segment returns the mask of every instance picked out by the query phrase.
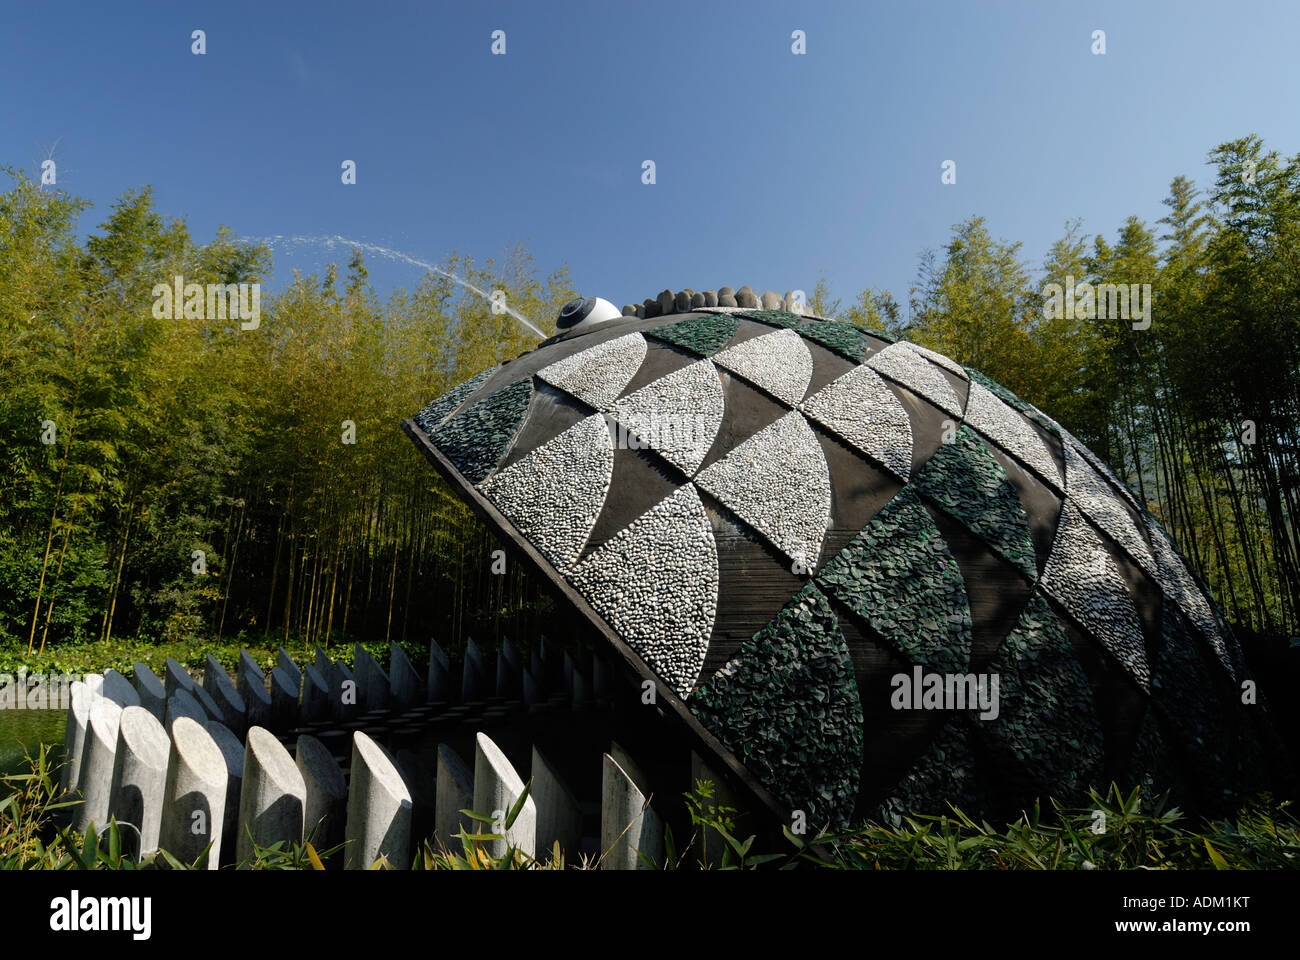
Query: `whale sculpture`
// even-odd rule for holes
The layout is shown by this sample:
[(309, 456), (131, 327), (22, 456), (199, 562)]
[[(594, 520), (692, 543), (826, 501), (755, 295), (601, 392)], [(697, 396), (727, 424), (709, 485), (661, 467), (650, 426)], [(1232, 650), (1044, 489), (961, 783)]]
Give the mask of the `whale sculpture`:
[(838, 830), (866, 816), (896, 819), (906, 811), (945, 813), (950, 802), (974, 813), (1017, 812), (1044, 795), (1077, 802), (1112, 781), (1174, 792), (1182, 804), (1216, 811), (1269, 784), (1272, 735), (1238, 647), (1209, 594), (1142, 501), (1060, 424), (977, 371), (881, 331), (806, 315), (798, 300), (743, 289), (665, 294), (621, 313), (593, 297), (565, 306), (558, 334), (527, 353), (460, 384), (409, 419), (403, 427), (453, 488), (557, 590), (663, 708), (687, 726), (704, 754), (743, 778), (776, 816)]

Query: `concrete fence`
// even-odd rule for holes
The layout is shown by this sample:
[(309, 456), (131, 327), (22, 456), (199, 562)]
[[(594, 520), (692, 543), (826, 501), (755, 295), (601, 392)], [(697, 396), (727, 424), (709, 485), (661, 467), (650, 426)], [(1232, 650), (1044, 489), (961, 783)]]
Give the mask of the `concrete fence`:
[[(388, 670), (358, 646), (351, 669), (316, 646), (312, 663), (300, 665), (282, 648), (269, 676), (249, 654), (242, 652), (234, 680), (211, 655), (198, 682), (176, 661), (168, 659), (162, 680), (144, 664), (135, 664), (135, 684), (113, 670), (73, 683), (67, 717), (63, 788), (83, 801), (72, 808), (71, 824), (81, 831), (101, 830), (115, 817), (131, 855), (145, 856), (161, 848), (189, 863), (208, 848), (208, 869), (249, 860), (256, 846), (311, 841), (319, 852), (344, 844), (329, 867), (362, 870), (382, 861), (394, 869), (408, 869), (424, 841), (460, 854), (459, 831), (502, 834), (506, 839), (483, 844), (497, 856), (510, 845), (546, 862), (557, 845), (571, 864), (584, 855), (605, 869), (644, 869), (637, 851), (659, 864), (663, 857), (663, 821), (648, 801), (647, 786), (631, 758), (614, 742), (595, 749), (602, 766), (575, 773), (600, 800), (583, 803), (558, 765), (529, 736), (532, 728), (577, 715), (577, 730), (609, 673), (607, 666), (542, 642), (529, 650), (505, 642), (493, 670), (472, 640), (458, 665), (432, 642), (427, 678), (421, 678), (398, 646), (392, 645)], [(503, 823), (531, 778), (533, 788), (508, 829)], [(467, 809), (493, 817), (494, 825), (480, 824), (460, 812)]]

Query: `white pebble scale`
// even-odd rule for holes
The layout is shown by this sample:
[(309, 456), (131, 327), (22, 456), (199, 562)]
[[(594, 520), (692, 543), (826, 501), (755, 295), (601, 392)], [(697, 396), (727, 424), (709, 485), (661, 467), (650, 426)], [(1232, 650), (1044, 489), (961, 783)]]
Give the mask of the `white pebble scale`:
[(716, 614), (719, 583), (717, 552), (710, 523), (694, 485), (687, 483), (595, 550), (573, 572), (569, 581), (607, 622), (683, 699), (689, 696), (702, 669)]

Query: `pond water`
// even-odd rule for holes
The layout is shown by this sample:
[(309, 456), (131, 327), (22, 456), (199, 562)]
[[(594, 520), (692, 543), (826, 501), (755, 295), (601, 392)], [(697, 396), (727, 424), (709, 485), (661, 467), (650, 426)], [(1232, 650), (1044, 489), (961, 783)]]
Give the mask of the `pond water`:
[(7, 709), (0, 711), (0, 774), (17, 772), (23, 767), (24, 751), (35, 752), (39, 743), (62, 745), (66, 716), (65, 710), (49, 710)]

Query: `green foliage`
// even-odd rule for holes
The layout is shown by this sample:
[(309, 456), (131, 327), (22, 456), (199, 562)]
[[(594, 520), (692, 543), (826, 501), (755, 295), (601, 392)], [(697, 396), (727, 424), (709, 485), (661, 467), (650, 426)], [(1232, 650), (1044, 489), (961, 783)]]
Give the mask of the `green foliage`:
[[(264, 847), (255, 842), (249, 830), (249, 837), (253, 852), (253, 856), (238, 864), (237, 869), (270, 871), (315, 870), (322, 871), (326, 869), (323, 862), (343, 850), (345, 843), (325, 850), (317, 851), (310, 839), (299, 842), (287, 843), (281, 840)], [(164, 853), (170, 864), (175, 864), (174, 858)]]
[[(480, 825), (471, 834), (463, 825), (456, 835), (462, 847), (459, 852), (448, 851), (439, 841), (436, 846), (428, 839), (422, 843), (412, 866), (413, 870), (468, 870), (472, 871), (495, 870), (511, 871), (530, 870), (564, 870), (566, 863), (564, 853), (556, 843), (552, 850), (543, 852), (543, 858), (535, 857), (508, 842), (505, 851), (499, 854), (493, 853), (488, 844), (507, 840), (506, 833), (495, 832), (497, 827), (506, 832), (514, 825), (530, 794), (532, 783), (531, 778), (500, 824), (491, 815), (469, 810), (460, 810), (461, 814)], [(373, 868), (386, 864), (376, 864)]]
[[(207, 848), (191, 863), (182, 862), (164, 849), (140, 858), (131, 857), (123, 841), (123, 827), (113, 818), (101, 831), (82, 834), (56, 823), (56, 812), (77, 805), (81, 801), (60, 799), (59, 766), (50, 762), (50, 746), (41, 744), (35, 756), (27, 755), (28, 772), (0, 775), (0, 823), (0, 870), (130, 870), (153, 869), (195, 870), (207, 868)], [(318, 853), (309, 840), (290, 844), (278, 842), (264, 848), (253, 841), (253, 857), (237, 865), (239, 869), (268, 870), (324, 869), (322, 862), (342, 849), (342, 844)]]
[(989, 232), (983, 217), (973, 217), (955, 226), (941, 264), (929, 258), (922, 261), (920, 286), (912, 300), (912, 318), (902, 332), (907, 338), (942, 353), (1013, 387), (1026, 379), (1025, 372), (1032, 359), (1029, 334), (1037, 309), (1037, 297), (1030, 287), (1028, 270), (1019, 259), (1020, 244), (995, 240)]
[(1090, 805), (1070, 808), (1054, 800), (1046, 812), (1038, 805), (1004, 829), (973, 820), (954, 806), (951, 816), (907, 816), (898, 827), (868, 825), (853, 833), (817, 839), (832, 850), (832, 860), (839, 866), (852, 869), (1017, 869), (1040, 870), (1296, 869), (1300, 864), (1300, 826), (1287, 801), (1275, 806), (1265, 797), (1242, 808), (1235, 821), (1222, 820), (1201, 824), (1189, 823), (1179, 809), (1168, 807), (1163, 799), (1145, 801), (1136, 787), (1126, 795), (1114, 783), (1107, 794), (1090, 793)]
[[(438, 479), (397, 424), (458, 383), (536, 344), (515, 320), (444, 277), (431, 274), (414, 290), (376, 298), (361, 255), (354, 250), (341, 276), (331, 264), (325, 279), (298, 276), (281, 294), (262, 296), (259, 328), (246, 331), (227, 319), (155, 318), (153, 286), (180, 276), (193, 283), (261, 283), (271, 272), (271, 253), (222, 227), (207, 245), (194, 242), (183, 223), (157, 213), (149, 189), (126, 193), (91, 237), (79, 241), (76, 224), (87, 203), (9, 170), (12, 188), (0, 194), (0, 531), (0, 652), (43, 660), (48, 650), (73, 650), (125, 636), (166, 644), (277, 635), (287, 645), (344, 640), (496, 634), (506, 617), (532, 617), (542, 600), (519, 569), (501, 578), (484, 573), (494, 541)], [(476, 262), (453, 253), (441, 266), (484, 289), (503, 289), (515, 310), (548, 319), (573, 295), (565, 268), (540, 277), (527, 251), (516, 247), (501, 261)], [(342, 443), (344, 420), (355, 425), (355, 443)], [(205, 553), (206, 574), (192, 570), (197, 549)]]
[[(1238, 621), (1264, 633), (1300, 632), (1300, 535), (1293, 492), (1300, 478), (1300, 287), (1300, 157), (1283, 159), (1252, 135), (1218, 145), (1209, 154), (1213, 184), (1203, 194), (1185, 175), (1172, 178), (1159, 237), (1137, 217), (1127, 217), (1113, 238), (1085, 235), (1080, 219), (1069, 221), (1034, 277), (1017, 244), (993, 238), (981, 216), (958, 223), (942, 253), (924, 256), (907, 320), (889, 328), (987, 375), (1065, 426), (1112, 468), (1166, 527)], [(1150, 323), (1104, 310), (1099, 284), (1147, 286)], [(1046, 287), (1092, 284), (1096, 308), (1090, 313), (1078, 298), (1072, 314), (1046, 310)], [(1046, 427), (1040, 416), (994, 391)]]
[[(1192, 823), (1163, 800), (1145, 801), (1137, 788), (1126, 794), (1114, 783), (1107, 794), (1089, 793), (1090, 804), (1070, 807), (1053, 799), (1046, 810), (1038, 806), (1004, 829), (974, 821), (955, 806), (946, 816), (904, 816), (895, 827), (868, 822), (851, 830), (805, 838), (782, 828), (788, 847), (781, 852), (757, 852), (754, 834), (743, 840), (736, 837), (739, 811), (719, 801), (713, 783), (699, 780), (684, 797), (693, 832), (679, 851), (670, 831), (665, 832), (666, 869), (790, 869), (803, 865), (844, 869), (1296, 869), (1300, 864), (1300, 824), (1287, 801), (1277, 804), (1263, 794), (1244, 806), (1235, 819)], [(55, 812), (78, 802), (59, 800), (58, 768), (49, 761), (48, 746), (28, 758), (29, 771), (0, 778), (0, 870), (70, 870), (203, 869), (208, 851), (186, 864), (164, 850), (138, 861), (124, 852), (122, 828), (113, 820), (100, 834), (82, 835), (53, 823)], [(599, 859), (570, 863), (557, 845), (542, 858), (530, 857), (511, 845), (503, 856), (493, 856), (485, 846), (502, 835), (461, 829), (458, 854), (424, 843), (414, 859), (415, 870), (552, 870), (596, 868)], [(320, 870), (343, 846), (317, 852), (310, 839), (300, 843), (254, 846), (254, 855), (236, 869), (277, 870)], [(513, 825), (531, 789), (531, 780), (504, 820), (506, 830)], [(464, 815), (490, 830), (492, 817), (466, 810)], [(390, 867), (381, 858), (370, 869)]]
[(754, 869), (779, 860), (784, 868), (793, 867), (799, 856), (800, 841), (789, 835), (796, 842), (795, 849), (785, 854), (760, 854), (751, 852), (756, 838), (753, 834), (743, 841), (736, 838), (738, 810), (716, 798), (716, 785), (711, 781), (697, 780), (694, 789), (683, 794), (692, 826), (692, 835), (680, 856), (676, 853), (670, 829), (666, 828), (665, 845), (669, 853), (664, 869), (676, 869), (688, 864), (685, 856), (698, 844), (698, 856), (693, 865), (700, 869), (737, 870)]

